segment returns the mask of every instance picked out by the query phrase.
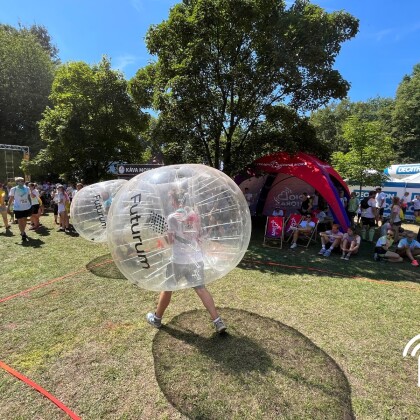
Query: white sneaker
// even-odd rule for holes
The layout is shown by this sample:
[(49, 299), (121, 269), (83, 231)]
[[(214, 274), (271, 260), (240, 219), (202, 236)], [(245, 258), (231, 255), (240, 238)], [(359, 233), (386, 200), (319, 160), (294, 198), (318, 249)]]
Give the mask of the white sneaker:
[(298, 248), (297, 247), (297, 243), (292, 243), (290, 247), (290, 249)]
[(213, 321), (213, 323), (216, 329), (216, 332), (221, 333), (225, 332), (225, 331), (227, 328), (223, 321), (219, 316), (217, 319)]
[(156, 317), (154, 313), (148, 313), (146, 316), (146, 318), (149, 324), (150, 324), (156, 328), (160, 328), (162, 326), (161, 319)]
[(324, 255), (326, 251), (326, 250), (327, 249), (323, 248), (319, 251), (318, 255)]

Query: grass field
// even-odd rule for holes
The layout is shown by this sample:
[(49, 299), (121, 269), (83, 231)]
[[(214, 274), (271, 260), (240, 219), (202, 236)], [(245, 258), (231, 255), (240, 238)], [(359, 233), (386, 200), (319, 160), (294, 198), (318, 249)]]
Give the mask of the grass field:
[[(36, 286), (40, 287), (0, 303), (0, 360), (46, 389), (82, 419), (277, 419), (420, 419), (420, 389), (417, 385), (418, 356), (403, 358), (402, 353), (408, 340), (420, 333), (420, 271), (406, 262), (399, 264), (375, 263), (372, 258), (371, 245), (364, 243), (360, 255), (347, 262), (336, 256), (326, 258), (317, 255), (318, 245), (295, 250), (262, 248), (262, 229), (256, 228), (248, 251), (242, 263), (227, 276), (209, 286), (228, 328), (228, 335), (216, 335), (195, 293), (190, 290), (175, 293), (164, 320), (166, 325), (159, 331), (145, 323), (145, 313), (155, 308), (157, 295), (129, 284), (118, 272), (105, 245), (89, 243), (81, 238), (57, 232), (50, 215), (40, 219), (45, 226), (40, 233), (30, 233), (31, 240), (22, 246), (14, 224), (12, 237), (0, 227), (0, 250), (3, 257), (0, 278), (0, 300)], [(61, 419), (68, 418), (55, 404), (0, 368), (0, 419)]]

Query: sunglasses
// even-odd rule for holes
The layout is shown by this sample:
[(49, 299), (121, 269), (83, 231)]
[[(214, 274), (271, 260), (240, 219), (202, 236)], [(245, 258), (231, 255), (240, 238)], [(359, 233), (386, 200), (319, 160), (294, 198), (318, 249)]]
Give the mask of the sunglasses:
[(385, 235), (388, 237), (394, 237), (394, 235), (390, 234)]

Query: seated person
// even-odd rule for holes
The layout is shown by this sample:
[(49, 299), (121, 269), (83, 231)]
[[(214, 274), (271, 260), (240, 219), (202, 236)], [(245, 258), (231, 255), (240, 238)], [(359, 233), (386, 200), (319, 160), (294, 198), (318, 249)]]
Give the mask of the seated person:
[(339, 229), (340, 225), (336, 224), (333, 224), (331, 229), (320, 233), (321, 240), (322, 244), (322, 247), (318, 254), (323, 255), (328, 258), (334, 250), (340, 250), (340, 246), (343, 234)]
[(302, 219), (297, 227), (292, 227), (290, 228), (294, 231), (293, 234), (292, 244), (291, 244), (290, 248), (293, 249), (297, 247), (297, 241), (300, 234), (310, 234), (313, 229), (316, 225), (314, 221), (311, 220), (311, 215), (306, 215), (303, 220)]
[(341, 259), (348, 260), (352, 254), (357, 254), (360, 246), (361, 240), (360, 235), (356, 234), (353, 228), (349, 227), (343, 237), (341, 244), (342, 255)]
[(284, 211), (282, 210), (278, 207), (276, 207), (273, 211), (272, 216), (284, 216)]
[(379, 238), (377, 242), (376, 241), (375, 252), (374, 257), (375, 261), (379, 261), (381, 257), (385, 258), (391, 262), (402, 262), (403, 258), (399, 256), (396, 252), (389, 251), (389, 249), (392, 245), (394, 241), (394, 230), (388, 230), (386, 235)]
[(410, 259), (412, 266), (419, 266), (419, 264), (415, 257), (420, 255), (420, 244), (415, 238), (414, 232), (408, 231), (406, 233), (406, 237), (401, 239), (398, 244), (396, 252), (401, 258), (406, 256)]

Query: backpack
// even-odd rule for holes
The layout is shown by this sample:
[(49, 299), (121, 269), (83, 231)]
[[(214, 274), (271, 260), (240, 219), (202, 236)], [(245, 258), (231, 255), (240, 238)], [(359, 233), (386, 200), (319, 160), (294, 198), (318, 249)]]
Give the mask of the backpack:
[(368, 203), (369, 199), (369, 197), (366, 197), (362, 199), (360, 205), (362, 209), (368, 209), (370, 207)]

